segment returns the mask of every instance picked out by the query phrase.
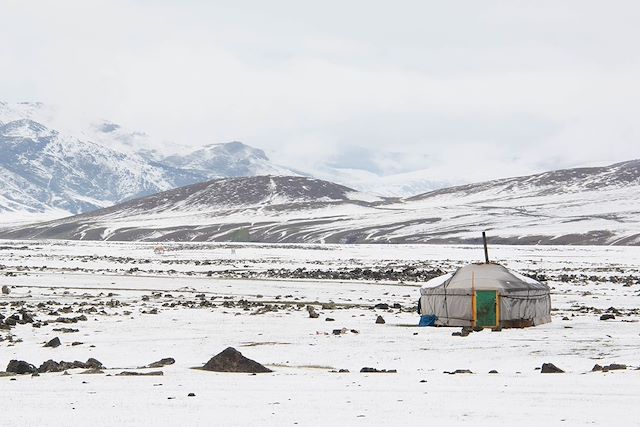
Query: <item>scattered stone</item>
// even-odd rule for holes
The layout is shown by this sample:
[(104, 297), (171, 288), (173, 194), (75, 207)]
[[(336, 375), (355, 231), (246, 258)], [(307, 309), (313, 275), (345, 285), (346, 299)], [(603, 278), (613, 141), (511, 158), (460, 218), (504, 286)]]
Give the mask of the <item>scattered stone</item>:
[(71, 346), (76, 346), (84, 344), (82, 343), (84, 342), (75, 341), (71, 343)]
[(326, 319), (325, 317), (325, 321), (331, 322), (336, 320), (335, 319), (327, 317)]
[(618, 364), (614, 363), (609, 365), (601, 366), (597, 364), (592, 368), (592, 372), (598, 372), (596, 371), (606, 372), (616, 370), (625, 370), (627, 369), (627, 365), (623, 364)]
[(63, 317), (59, 317), (53, 322), (69, 324), (70, 323), (76, 323), (80, 321), (86, 321), (88, 320), (86, 316), (84, 315), (79, 315), (81, 316), (67, 318)]
[(541, 373), (564, 373), (565, 371), (559, 368), (553, 364), (551, 363), (543, 363), (542, 367), (541, 368)]
[(306, 307), (309, 314), (309, 318), (318, 318), (319, 316), (320, 315), (316, 312), (314, 307), (310, 305), (306, 305), (308, 306)]
[(20, 375), (25, 374), (32, 374), (37, 372), (37, 368), (33, 365), (27, 362), (18, 360), (11, 360), (6, 368), (6, 372), (13, 373)]
[(384, 324), (386, 323), (384, 319), (381, 315), (378, 315), (375, 322), (377, 324)]
[(160, 368), (165, 366), (174, 364), (175, 363), (175, 359), (171, 358), (164, 358), (160, 360), (152, 363), (144, 367), (147, 368)]
[(62, 327), (64, 328), (55, 328), (52, 330), (56, 332), (67, 333), (72, 333), (79, 332), (79, 330), (78, 329), (70, 328)]
[(209, 360), (202, 368), (204, 370), (219, 372), (257, 373), (268, 373), (273, 371), (255, 361), (245, 357), (238, 351), (232, 347), (229, 347)]
[(499, 372), (496, 370), (491, 370), (490, 369), (489, 374), (496, 374)]
[(474, 373), (470, 370), (466, 369), (458, 369), (454, 371), (445, 371), (442, 373), (450, 374), (448, 375), (461, 374), (472, 374)]
[(627, 365), (623, 364), (614, 364), (616, 363), (605, 366), (603, 368), (604, 373), (605, 372), (615, 370), (625, 370), (627, 369)]
[(44, 347), (48, 347), (55, 348), (59, 347), (61, 344), (60, 338), (56, 337), (52, 339), (45, 344)]
[(375, 368), (368, 367), (364, 367), (359, 371), (362, 373), (397, 373), (397, 370), (395, 369), (388, 370), (386, 369), (379, 370)]
[(104, 374), (104, 371), (98, 368), (90, 368), (80, 373), (83, 374)]
[(187, 397), (195, 397), (196, 395), (195, 393), (191, 392), (192, 393), (188, 393)]
[(115, 375), (118, 376), (163, 376), (163, 371), (140, 372), (132, 371), (123, 371)]
[(42, 373), (51, 372), (59, 372), (66, 371), (70, 369), (75, 369), (79, 368), (86, 369), (100, 369), (104, 368), (101, 362), (93, 358), (89, 358), (87, 362), (83, 362), (79, 361), (69, 362), (63, 361), (57, 362), (53, 360), (48, 360), (42, 363), (38, 368), (38, 372)]
[(611, 314), (604, 314), (600, 316), (600, 320), (604, 321), (609, 320), (615, 319), (615, 315)]
[(462, 327), (460, 332), (454, 332), (453, 331), (452, 336), (458, 336), (465, 337), (469, 335), (474, 331), (473, 328), (469, 327)]
[(389, 305), (385, 303), (379, 303), (374, 306), (374, 309), (380, 309), (385, 310), (389, 309)]
[(7, 295), (11, 293), (10, 289), (7, 285), (3, 285), (2, 288), (2, 294)]

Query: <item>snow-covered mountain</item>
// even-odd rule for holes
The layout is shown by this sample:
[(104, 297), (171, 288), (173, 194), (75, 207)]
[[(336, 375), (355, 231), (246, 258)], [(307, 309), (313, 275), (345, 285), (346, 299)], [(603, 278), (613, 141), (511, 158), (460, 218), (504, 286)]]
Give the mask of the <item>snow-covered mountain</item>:
[(0, 206), (0, 211), (41, 213), (54, 212), (78, 213), (104, 207), (126, 199), (150, 194), (198, 181), (203, 177), (163, 165), (152, 164), (139, 156), (116, 151), (105, 146), (60, 133), (30, 119), (19, 119), (14, 121), (0, 122), (0, 179), (3, 183)]
[(106, 207), (125, 200), (208, 180), (215, 177), (273, 174), (293, 175), (297, 172), (272, 164), (263, 152), (237, 142), (212, 145), (185, 155), (166, 158), (147, 146), (151, 138), (143, 132), (129, 131), (114, 123), (103, 121), (71, 128), (56, 115), (56, 110), (39, 103), (8, 104), (0, 102), (0, 220), (4, 223), (30, 222), (67, 216)]
[(525, 244), (599, 244), (640, 245), (640, 159), (606, 167), (572, 169), (461, 186), (438, 190), (407, 199), (374, 197), (336, 184), (304, 177), (256, 177), (223, 179), (172, 190), (83, 215), (22, 228), (7, 229), (0, 233), (2, 238), (45, 238), (160, 241), (250, 241), (273, 242), (382, 243), (461, 243), (476, 242), (481, 231), (487, 230), (494, 243)]
[(227, 143), (208, 145), (185, 155), (173, 155), (165, 158), (161, 161), (165, 164), (211, 178), (234, 177), (265, 175), (286, 175), (290, 176), (299, 175), (294, 170), (277, 165), (270, 161), (263, 150), (251, 147), (240, 142), (235, 141)]

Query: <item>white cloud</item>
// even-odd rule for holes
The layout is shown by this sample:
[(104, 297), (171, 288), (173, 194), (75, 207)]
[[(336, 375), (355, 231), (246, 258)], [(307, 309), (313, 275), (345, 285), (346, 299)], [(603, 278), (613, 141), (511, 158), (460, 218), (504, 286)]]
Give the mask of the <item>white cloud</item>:
[[(433, 160), (432, 170), (452, 180), (461, 168), (467, 178), (477, 179), (640, 157), (640, 127), (634, 114), (640, 90), (640, 59), (636, 53), (640, 5), (633, 1), (440, 2), (432, 1), (368, 2), (245, 2), (77, 1), (0, 1), (0, 59), (0, 92), (7, 101), (37, 100), (60, 105), (70, 119), (91, 113), (153, 134), (170, 149), (176, 143), (193, 146), (236, 139), (276, 153), (288, 164), (301, 167), (322, 159), (356, 164), (351, 146), (387, 152), (404, 152)], [(398, 171), (398, 163), (379, 160), (387, 171)]]

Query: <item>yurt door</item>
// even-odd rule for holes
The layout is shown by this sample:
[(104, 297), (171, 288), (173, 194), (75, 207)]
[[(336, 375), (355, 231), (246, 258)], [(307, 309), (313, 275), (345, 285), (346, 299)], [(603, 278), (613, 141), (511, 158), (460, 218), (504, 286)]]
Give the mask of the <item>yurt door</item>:
[(496, 290), (479, 290), (475, 292), (475, 325), (481, 327), (494, 327), (498, 326), (498, 295)]

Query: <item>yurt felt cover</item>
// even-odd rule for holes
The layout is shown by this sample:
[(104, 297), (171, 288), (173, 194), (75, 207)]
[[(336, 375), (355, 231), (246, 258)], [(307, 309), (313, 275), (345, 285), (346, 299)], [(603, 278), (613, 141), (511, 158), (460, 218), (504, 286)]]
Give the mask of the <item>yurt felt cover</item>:
[(433, 315), (437, 317), (435, 325), (458, 326), (474, 326), (475, 317), (473, 296), (474, 291), (493, 290), (497, 292), (499, 303), (499, 325), (504, 327), (515, 326), (528, 326), (551, 322), (550, 311), (551, 307), (549, 287), (535, 280), (511, 271), (498, 264), (492, 263), (472, 264), (460, 268), (452, 275), (445, 275), (427, 282), (421, 290), (420, 311), (421, 315)]

